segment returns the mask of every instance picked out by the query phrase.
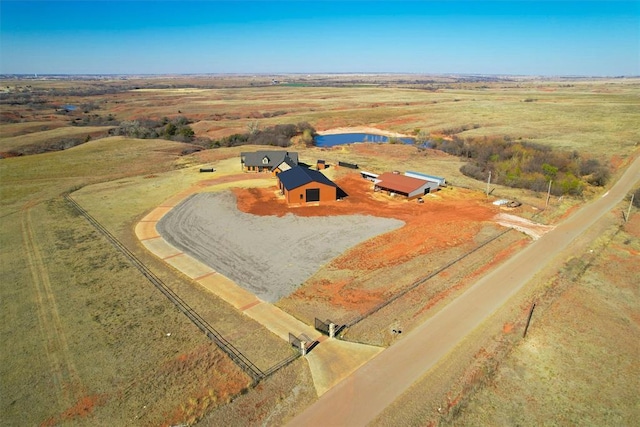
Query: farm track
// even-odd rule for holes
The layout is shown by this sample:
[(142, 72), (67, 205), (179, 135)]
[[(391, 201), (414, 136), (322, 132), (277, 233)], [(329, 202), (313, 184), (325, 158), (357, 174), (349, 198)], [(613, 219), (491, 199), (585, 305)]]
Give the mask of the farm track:
[(298, 353), (284, 359), (268, 369), (263, 371), (258, 367), (218, 332), (192, 308), (177, 294), (165, 284), (113, 235), (74, 200), (67, 194), (65, 199), (100, 232), (104, 235), (115, 248), (120, 252), (161, 292), (188, 318), (202, 331), (242, 369), (251, 376), (255, 383), (271, 375), (291, 363), (299, 357)]
[(57, 304), (47, 268), (36, 238), (31, 217), (32, 205), (26, 205), (22, 210), (22, 238), (28, 266), (33, 280), (39, 328), (44, 340), (45, 347), (44, 351), (50, 367), (54, 386), (59, 392), (52, 393), (57, 396), (58, 404), (61, 408), (66, 408), (80, 397), (81, 381), (74, 363), (67, 339), (63, 329)]

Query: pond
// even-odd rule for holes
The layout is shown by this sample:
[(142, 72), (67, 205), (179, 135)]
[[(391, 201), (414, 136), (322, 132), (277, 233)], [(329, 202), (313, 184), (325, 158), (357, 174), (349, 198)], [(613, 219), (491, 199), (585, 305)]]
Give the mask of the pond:
[[(343, 133), (345, 134), (317, 135), (315, 138), (315, 145), (319, 147), (329, 147), (360, 142), (381, 143), (389, 142), (389, 137), (385, 136), (365, 133)], [(413, 138), (399, 138), (391, 137), (391, 139), (399, 141), (406, 144), (412, 144), (415, 142)]]

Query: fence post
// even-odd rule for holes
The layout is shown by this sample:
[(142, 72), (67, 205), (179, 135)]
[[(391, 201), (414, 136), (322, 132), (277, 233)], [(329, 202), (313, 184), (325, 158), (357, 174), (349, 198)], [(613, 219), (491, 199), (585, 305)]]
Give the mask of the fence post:
[(331, 338), (335, 338), (335, 326), (337, 326), (333, 323), (330, 323), (329, 326), (329, 337)]

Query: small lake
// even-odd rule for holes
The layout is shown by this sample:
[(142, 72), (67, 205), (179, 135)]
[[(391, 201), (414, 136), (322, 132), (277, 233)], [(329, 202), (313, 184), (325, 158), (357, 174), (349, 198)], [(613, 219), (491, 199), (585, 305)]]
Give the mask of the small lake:
[[(389, 142), (389, 137), (385, 136), (365, 133), (345, 133), (343, 134), (321, 135), (316, 136), (315, 141), (315, 145), (319, 147), (330, 147), (340, 145), (362, 142), (377, 143), (385, 143)], [(401, 141), (403, 143), (408, 144), (412, 144), (415, 142), (413, 138), (399, 138), (391, 137), (392, 139)]]

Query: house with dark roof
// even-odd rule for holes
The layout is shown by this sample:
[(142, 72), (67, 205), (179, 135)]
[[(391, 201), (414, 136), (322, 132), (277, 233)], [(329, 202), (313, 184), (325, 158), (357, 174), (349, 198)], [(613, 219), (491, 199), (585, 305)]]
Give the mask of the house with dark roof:
[(298, 165), (297, 161), (292, 160), (289, 156), (286, 156), (281, 163), (275, 166), (270, 170), (276, 175), (282, 172), (298, 166)]
[(275, 174), (298, 165), (298, 153), (285, 151), (265, 151), (243, 152), (240, 154), (242, 167), (243, 171), (253, 171), (257, 172), (270, 171)]
[(318, 202), (335, 201), (338, 197), (338, 195), (345, 194), (337, 185), (319, 171), (299, 166), (297, 166), (282, 172), (277, 175), (279, 181), (278, 185), (280, 190), (288, 204), (303, 204), (311, 202)]
[(422, 196), (429, 193), (434, 185), (434, 183), (421, 179), (404, 175), (397, 173), (388, 172), (379, 175), (375, 178), (374, 185), (374, 191), (385, 191), (390, 195), (398, 194), (407, 197), (409, 199)]

